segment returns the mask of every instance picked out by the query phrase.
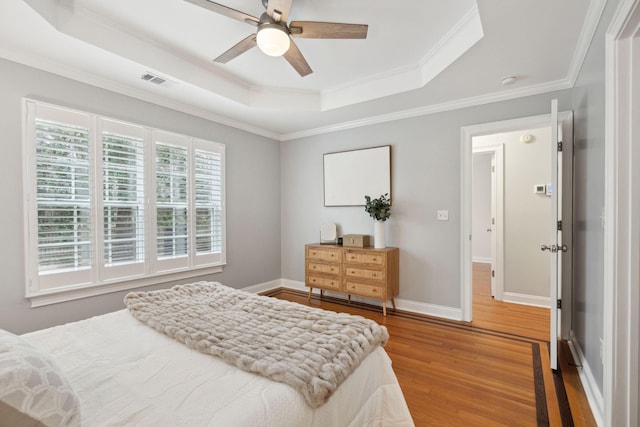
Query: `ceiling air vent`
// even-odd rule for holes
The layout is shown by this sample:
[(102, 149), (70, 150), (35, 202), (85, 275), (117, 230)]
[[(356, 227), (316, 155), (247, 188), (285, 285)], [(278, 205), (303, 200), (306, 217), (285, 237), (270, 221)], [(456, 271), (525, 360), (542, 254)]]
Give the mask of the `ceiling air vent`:
[(143, 74), (142, 73), (141, 79), (157, 85), (165, 87), (169, 87), (173, 86), (177, 83), (164, 77), (158, 76), (158, 75), (147, 72)]

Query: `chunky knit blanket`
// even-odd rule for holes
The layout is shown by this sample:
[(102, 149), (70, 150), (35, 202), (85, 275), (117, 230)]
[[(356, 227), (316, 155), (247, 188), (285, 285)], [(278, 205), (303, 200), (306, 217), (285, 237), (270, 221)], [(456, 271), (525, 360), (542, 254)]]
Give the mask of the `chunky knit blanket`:
[(388, 341), (388, 333), (385, 327), (359, 316), (316, 309), (295, 303), (236, 290), (213, 282), (199, 282), (191, 284), (178, 285), (166, 290), (129, 293), (124, 300), (132, 315), (149, 326), (201, 352), (219, 357), (226, 362), (242, 369), (291, 386), (300, 392), (312, 408), (321, 406), (369, 353)]

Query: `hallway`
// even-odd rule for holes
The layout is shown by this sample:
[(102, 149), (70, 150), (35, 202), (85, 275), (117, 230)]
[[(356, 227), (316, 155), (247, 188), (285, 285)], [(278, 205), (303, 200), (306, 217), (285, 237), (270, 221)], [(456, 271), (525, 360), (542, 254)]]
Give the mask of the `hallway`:
[(548, 341), (550, 328), (550, 316), (549, 309), (539, 307), (495, 301), (491, 294), (491, 264), (473, 263), (473, 318), (472, 325), (479, 327), (540, 340)]

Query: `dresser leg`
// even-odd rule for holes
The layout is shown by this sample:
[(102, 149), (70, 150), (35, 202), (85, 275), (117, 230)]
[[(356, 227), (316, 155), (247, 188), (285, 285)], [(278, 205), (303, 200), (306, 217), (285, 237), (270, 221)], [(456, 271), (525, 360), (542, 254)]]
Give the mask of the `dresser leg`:
[(382, 305), (383, 311), (383, 316), (386, 316), (386, 301), (383, 301)]
[(394, 310), (396, 310), (396, 305), (394, 299), (395, 298), (391, 298), (392, 305)]
[(310, 287), (308, 297), (308, 301), (310, 304), (312, 293), (313, 288)]
[(348, 294), (348, 302), (350, 305), (351, 301), (351, 296), (352, 295)]
[(320, 293), (320, 297), (322, 300), (323, 295), (323, 291), (324, 292), (321, 288)]

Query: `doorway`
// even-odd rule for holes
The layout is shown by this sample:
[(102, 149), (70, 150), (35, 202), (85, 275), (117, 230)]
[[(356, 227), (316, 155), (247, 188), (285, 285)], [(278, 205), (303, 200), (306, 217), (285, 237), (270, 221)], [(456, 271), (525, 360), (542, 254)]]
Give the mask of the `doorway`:
[[(550, 265), (548, 255), (540, 250), (540, 245), (549, 241), (549, 219), (551, 215), (551, 169), (549, 158), (551, 147), (550, 126), (542, 128), (521, 130), (472, 137), (473, 166), (472, 197), (472, 252), (473, 262), (483, 262), (483, 255), (489, 248), (493, 294), (495, 300), (549, 308), (550, 303), (549, 290)], [(484, 219), (488, 205), (491, 217)]]
[[(461, 237), (461, 268), (462, 272), (461, 301), (463, 320), (468, 321), (473, 320), (473, 233), (472, 229), (473, 217), (472, 204), (473, 190), (473, 157), (474, 141), (488, 140), (484, 146), (505, 146), (501, 142), (491, 141), (492, 136), (499, 134), (504, 135), (512, 133), (519, 143), (525, 146), (535, 139), (536, 135), (532, 135), (533, 130), (549, 133), (550, 114), (465, 127), (461, 131), (462, 154), (461, 201), (462, 228)], [(525, 304), (550, 306), (548, 292), (543, 298), (530, 298), (537, 296), (535, 292), (512, 290), (507, 286), (505, 295), (504, 278), (510, 276), (506, 268), (508, 261), (503, 260), (501, 266), (499, 253), (502, 247), (503, 259), (506, 233), (498, 241), (496, 252), (496, 283), (495, 296), (501, 299)], [(562, 162), (566, 174), (562, 186), (565, 197), (563, 202), (564, 218), (563, 230), (567, 230), (566, 241), (571, 241), (571, 226), (572, 208), (571, 204), (572, 172), (572, 144), (566, 143)], [(562, 291), (563, 307), (570, 309), (571, 283), (571, 249), (562, 256), (567, 267), (563, 271), (563, 287)], [(533, 196), (533, 201), (541, 202), (553, 189), (548, 187), (548, 182), (541, 181), (529, 186), (526, 190), (522, 189), (518, 190), (520, 196)], [(566, 112), (559, 115), (559, 120), (562, 124), (561, 128), (565, 141), (572, 141), (572, 112)], [(540, 250), (540, 244), (545, 243), (546, 232), (541, 236), (535, 236), (535, 242), (525, 244), (524, 253), (537, 254)], [(539, 268), (525, 255), (519, 262), (511, 266), (517, 270), (529, 269), (534, 272)], [(521, 213), (518, 217), (517, 212), (515, 218), (524, 219), (524, 223), (518, 227), (529, 232), (526, 216)], [(569, 322), (563, 322), (561, 334), (564, 339), (569, 333)], [(505, 220), (495, 223), (498, 231)], [(518, 237), (516, 233), (515, 238), (513, 245), (518, 245)], [(503, 280), (503, 288), (498, 285), (499, 279)], [(546, 289), (548, 289), (548, 274), (546, 274)], [(499, 208), (496, 215), (501, 215)]]

